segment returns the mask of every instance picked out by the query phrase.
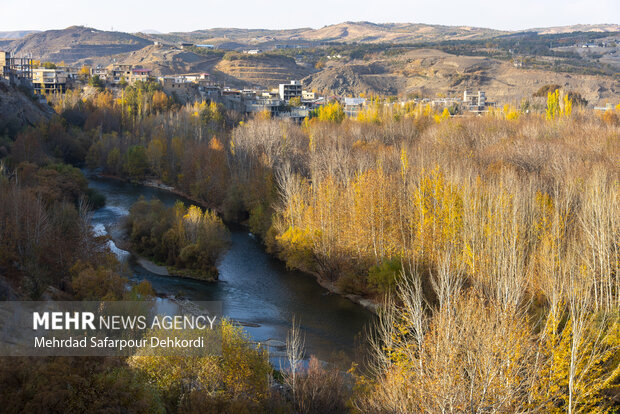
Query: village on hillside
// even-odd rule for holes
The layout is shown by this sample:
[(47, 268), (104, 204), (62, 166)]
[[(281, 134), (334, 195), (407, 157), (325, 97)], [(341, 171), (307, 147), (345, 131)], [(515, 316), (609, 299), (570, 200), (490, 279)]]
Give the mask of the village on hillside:
[[(232, 88), (212, 80), (208, 73), (188, 73), (160, 76), (153, 76), (151, 69), (125, 64), (111, 64), (107, 66), (83, 67), (63, 66), (50, 63), (41, 64), (31, 58), (12, 56), (10, 52), (0, 51), (0, 77), (5, 82), (26, 88), (45, 101), (45, 95), (64, 93), (70, 89), (81, 88), (91, 85), (118, 90), (128, 85), (134, 85), (140, 82), (157, 82), (163, 91), (180, 103), (211, 102), (222, 104), (225, 108), (248, 116), (256, 113), (267, 112), (273, 117), (287, 119), (299, 122), (310, 116), (312, 110), (331, 102), (339, 102), (347, 116), (354, 117), (368, 105), (378, 102), (363, 96), (321, 96), (315, 91), (305, 90), (300, 80), (294, 80), (276, 85), (271, 89), (248, 88), (244, 89)], [(445, 97), (417, 97), (409, 99), (383, 99), (380, 104), (392, 107), (411, 103), (429, 105), (435, 112), (441, 112), (446, 108), (452, 116), (467, 113), (482, 113), (499, 105), (487, 99), (485, 91), (479, 90), (474, 92), (464, 88), (461, 96)], [(248, 53), (260, 53), (251, 49)]]

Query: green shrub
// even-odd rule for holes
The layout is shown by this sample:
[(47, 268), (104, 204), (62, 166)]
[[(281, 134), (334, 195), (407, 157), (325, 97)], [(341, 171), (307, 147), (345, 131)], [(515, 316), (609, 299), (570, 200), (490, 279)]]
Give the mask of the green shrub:
[(395, 286), (400, 274), (402, 267), (402, 263), (400, 259), (397, 258), (393, 259), (384, 259), (382, 263), (373, 267), (369, 270), (368, 277), (369, 285), (373, 287), (377, 293), (384, 294), (390, 292)]

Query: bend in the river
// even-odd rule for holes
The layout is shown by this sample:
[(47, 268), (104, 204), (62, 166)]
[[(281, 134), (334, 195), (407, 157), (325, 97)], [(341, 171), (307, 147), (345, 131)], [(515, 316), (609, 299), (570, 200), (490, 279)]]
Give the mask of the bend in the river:
[[(307, 355), (313, 354), (324, 361), (334, 360), (336, 353), (341, 352), (351, 356), (372, 317), (370, 312), (345, 298), (330, 293), (319, 285), (314, 278), (301, 272), (287, 270), (283, 263), (268, 255), (259, 241), (246, 229), (230, 226), (232, 245), (219, 265), (220, 282), (212, 283), (167, 276), (159, 276), (148, 271), (129, 258), (129, 254), (110, 242), (110, 247), (121, 259), (128, 260), (135, 280), (147, 279), (159, 295), (182, 296), (190, 300), (201, 301), (222, 301), (225, 316), (246, 323), (245, 329), (255, 341), (264, 341), (271, 339), (284, 342), (293, 316), (298, 320), (305, 335)], [(157, 198), (169, 206), (179, 199), (188, 204), (185, 199), (166, 191), (111, 179), (91, 177), (88, 184), (106, 196), (106, 206), (93, 213), (93, 225), (98, 232), (120, 232), (118, 225), (133, 203), (143, 196), (147, 199)]]

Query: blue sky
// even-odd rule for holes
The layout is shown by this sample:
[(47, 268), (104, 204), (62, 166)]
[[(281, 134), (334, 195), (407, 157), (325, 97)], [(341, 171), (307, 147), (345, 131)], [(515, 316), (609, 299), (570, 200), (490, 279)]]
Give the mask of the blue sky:
[(115, 30), (133, 32), (149, 29), (165, 32), (174, 31), (189, 31), (216, 27), (271, 28), (321, 27), (345, 21), (402, 22), (455, 25), (463, 25), (510, 30), (576, 24), (620, 23), (620, 0), (423, 0), (343, 0), (311, 0), (307, 1), (271, 0), (248, 1), (230, 0), (187, 0), (183, 1), (155, 0), (132, 1), (122, 0), (107, 0), (100, 2), (90, 2), (70, 0), (30, 0), (26, 1), (10, 0), (0, 0), (0, 31), (35, 29), (40, 30), (63, 28), (72, 25), (84, 25), (104, 30)]

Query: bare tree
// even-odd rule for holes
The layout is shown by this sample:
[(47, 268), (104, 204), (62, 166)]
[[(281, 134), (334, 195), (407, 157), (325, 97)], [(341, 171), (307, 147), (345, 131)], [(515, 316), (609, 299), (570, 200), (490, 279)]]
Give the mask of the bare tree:
[(299, 324), (293, 316), (291, 327), (287, 334), (286, 345), (286, 356), (288, 364), (287, 368), (284, 370), (284, 382), (288, 389), (292, 392), (294, 404), (296, 400), (298, 380), (298, 378), (302, 365), (301, 367), (305, 354), (305, 336), (302, 335)]

